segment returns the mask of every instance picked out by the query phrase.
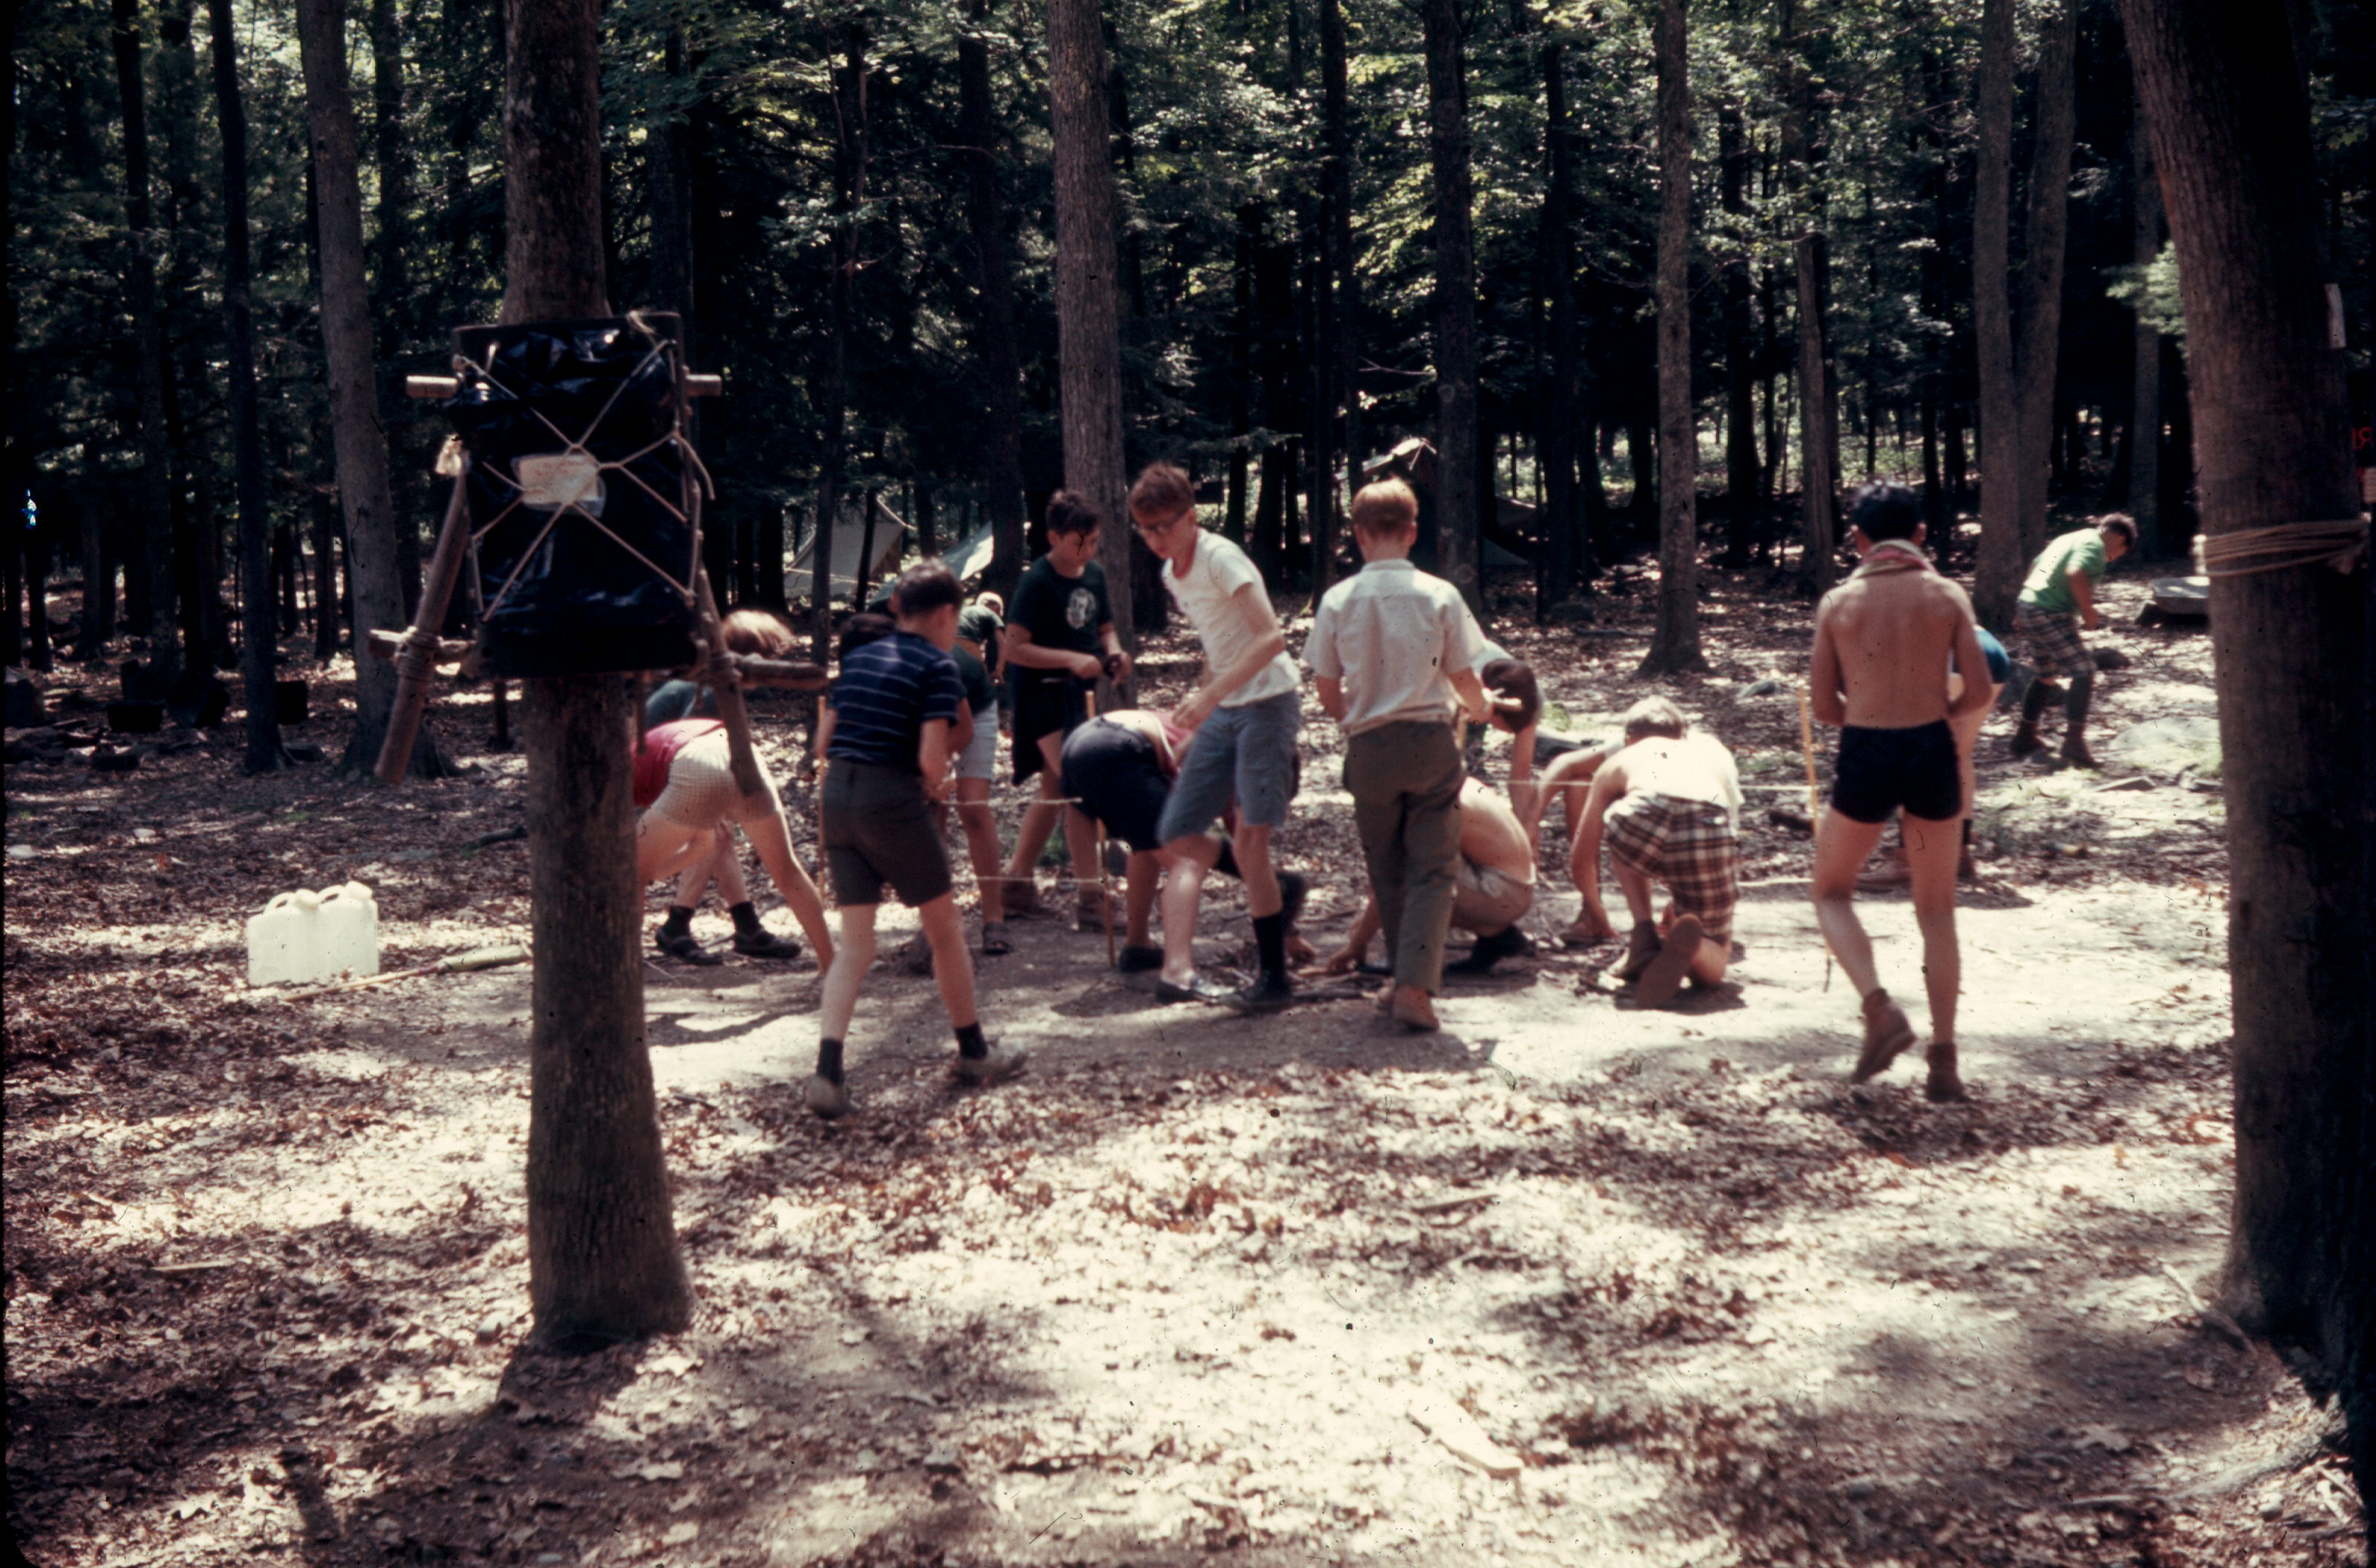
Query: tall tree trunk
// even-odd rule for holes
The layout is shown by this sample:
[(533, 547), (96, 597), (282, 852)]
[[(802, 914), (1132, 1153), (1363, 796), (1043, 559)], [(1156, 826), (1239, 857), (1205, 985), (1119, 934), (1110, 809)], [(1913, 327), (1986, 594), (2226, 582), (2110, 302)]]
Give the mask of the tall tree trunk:
[[(523, 725), (529, 770), (528, 816), (535, 952), (528, 1179), (530, 1288), (538, 1337), (561, 1348), (590, 1348), (686, 1326), (692, 1292), (676, 1240), (646, 1039), (630, 753), (633, 722), (625, 683), (607, 673), (529, 682)], [(598, 77), (598, 0), (541, 0), (508, 7), (505, 113), (507, 241), (504, 323), (605, 315)]]
[[(2228, 805), (2237, 1189), (2225, 1295), (2238, 1319), (2292, 1353), (2315, 1394), (2339, 1389), (2361, 1497), (2376, 1494), (2376, 1260), (2370, 1238), (2376, 1158), (2376, 997), (2367, 982), (2364, 935), (2376, 897), (2368, 773), (2376, 754), (2376, 639), (2368, 555), (2347, 575), (2321, 563), (2214, 579), (2212, 624)], [(2306, 97), (2284, 16), (2196, 0), (2123, 0), (2121, 9), (2180, 269), (2204, 533), (2209, 542), (2242, 529), (2361, 515), (2348, 453), (2335, 434), (2348, 424), (2342, 353), (2329, 340), (2320, 200)]]
[(1973, 248), (1974, 324), (1978, 372), (1981, 494), (1981, 528), (1973, 601), (1979, 619), (2001, 632), (2010, 627), (2026, 558), (2022, 517), (2020, 408), (2010, 293), (2010, 196), (2014, 58), (2013, 0), (1983, 0), (1977, 86), (1977, 146), (1974, 180)]
[(277, 769), (283, 760), (276, 698), (278, 628), (271, 576), (271, 522), (267, 508), (265, 470), (255, 368), (248, 222), (247, 131), (239, 77), (232, 0), (208, 0), (217, 111), (223, 161), (222, 197), (224, 230), (223, 291), (228, 356), (226, 388), (231, 415), (239, 525), (242, 672), (246, 712), (244, 771), (253, 774)]
[(334, 658), (339, 648), (342, 602), (345, 599), (338, 560), (339, 532), (336, 505), (331, 495), (317, 492), (312, 503), (315, 569), (315, 651), (317, 661), (326, 662)]
[(1424, 0), (1424, 27), (1428, 73), (1435, 262), (1433, 314), (1438, 426), (1435, 502), (1439, 569), (1462, 593), (1481, 620), (1484, 614), (1479, 553), (1482, 499), (1478, 488), (1479, 451), (1473, 203), (1460, 0)]
[[(2134, 310), (2132, 402), (2127, 445), (2127, 508), (2137, 523), (2140, 552), (2149, 558), (2162, 555), (2165, 547), (2159, 525), (2159, 473), (2162, 423), (2160, 385), (2161, 333), (2148, 318), (2140, 299)], [(2161, 199), (2141, 101), (2132, 136), (2132, 257), (2140, 272), (2156, 258), (2161, 248)]]
[(1691, 231), (1691, 127), (1688, 66), (1689, 30), (1686, 0), (1662, 0), (1656, 34), (1661, 210), (1657, 255), (1660, 489), (1660, 579), (1657, 623), (1642, 673), (1706, 669), (1700, 647), (1698, 612), (1696, 436), (1691, 392), (1692, 362), (1689, 270)]
[(83, 601), (77, 647), (77, 656), (89, 662), (101, 659), (113, 630), (115, 600), (114, 565), (106, 548), (104, 510), (94, 496), (86, 493), (77, 497), (77, 508), (84, 580)]
[(968, 221), (973, 243), (976, 278), (975, 350), (985, 394), (987, 420), (982, 434), (979, 476), (992, 538), (992, 556), (986, 586), (1009, 598), (1025, 564), (1025, 508), (1021, 457), (1021, 372), (1015, 335), (1013, 270), (987, 38), (990, 0), (969, 0), (967, 30), (959, 39), (960, 136), (968, 179)]
[(1800, 235), (1792, 244), (1797, 291), (1801, 464), (1802, 552), (1799, 577), (1801, 591), (1818, 595), (1829, 588), (1835, 576), (1836, 478), (1834, 469), (1835, 443), (1828, 418), (1832, 404), (1826, 359), (1821, 256), (1823, 235), (1812, 232)]
[[(328, 378), (339, 493), (345, 522), (348, 571), (359, 654), (370, 629), (398, 629), (407, 623), (398, 575), (387, 443), (379, 417), (364, 259), (357, 129), (348, 77), (343, 0), (298, 0), (297, 15), (315, 187), (321, 275), (321, 319)], [(393, 707), (396, 678), (392, 662), (360, 656), (356, 660), (357, 721), (341, 766), (365, 775), (374, 768)], [(425, 723), (410, 766), (425, 777), (446, 771)]]
[(125, 221), (129, 235), (125, 301), (135, 340), (137, 401), (135, 422), (141, 465), (137, 487), (144, 548), (134, 553), (152, 667), (168, 681), (179, 674), (181, 659), (176, 636), (172, 551), (172, 485), (165, 410), (165, 369), (161, 323), (159, 316), (150, 197), (150, 162), (146, 123), (146, 88), (137, 0), (113, 0), (113, 42), (119, 86), (125, 173)]
[(199, 315), (204, 248), (198, 159), (198, 92), (191, 17), (181, 6), (167, 6), (159, 10), (155, 122), (162, 146), (161, 169), (166, 194), (167, 264), (159, 313), (169, 351), (165, 386), (168, 440), (174, 466), (174, 567), (184, 663), (210, 672), (226, 645), (213, 463), (196, 410), (204, 404), (211, 374), (199, 335), (186, 327)]
[(1226, 384), (1230, 442), (1225, 493), (1223, 533), (1241, 547), (1249, 545), (1249, 505), (1253, 393), (1255, 375), (1255, 262), (1261, 241), (1263, 208), (1256, 203), (1245, 203), (1235, 212), (1230, 354)]
[[(16, 107), (18, 65), (14, 52), (18, 18), (17, 6), (8, 6), (0, 18), (0, 484), (6, 485), (10, 506), (30, 481), (30, 461), (20, 423), (20, 401), (15, 377), (18, 312), (12, 267), (15, 244), (12, 173), (17, 139)], [(13, 575), (9, 601), (8, 655), (16, 657), (16, 600)], [(91, 591), (92, 573), (86, 550), (86, 604)]]
[(2049, 473), (2053, 438), (2070, 174), (2075, 130), (2076, 0), (2061, 0), (2044, 26), (2038, 63), (2035, 136), (2028, 184), (2025, 250), (2014, 355), (2021, 403), (2021, 527), (2025, 559), (2041, 550), (2048, 540)]
[(1543, 509), (1538, 520), (1537, 621), (1544, 623), (1551, 607), (1575, 595), (1579, 527), (1575, 462), (1577, 348), (1574, 217), (1574, 160), (1566, 96), (1564, 43), (1555, 35), (1542, 47), (1541, 57), (1545, 93), (1546, 184), (1540, 254), (1549, 319), (1549, 374), (1538, 408), (1538, 465), (1543, 478)]
[(810, 597), (813, 659), (826, 664), (832, 650), (834, 546), (847, 454), (848, 362), (857, 248), (856, 219), (862, 201), (867, 153), (865, 37), (853, 26), (847, 36), (843, 58), (833, 69), (832, 101), (837, 127), (834, 160), (836, 214), (825, 448), (818, 486), (816, 529), (810, 552)]
[[(1756, 425), (1754, 325), (1752, 318), (1750, 261), (1745, 253), (1724, 267), (1722, 302), (1726, 350), (1728, 532), (1725, 564), (1736, 568), (1747, 566), (1764, 527)], [(1739, 234), (1746, 236), (1750, 220), (1747, 196), (1749, 156), (1740, 100), (1729, 99), (1719, 109), (1719, 149), (1722, 206)]]
[[(1348, 101), (1348, 48), (1340, 0), (1319, 0), (1324, 159), (1322, 181), (1328, 214), (1327, 251), (1335, 294), (1330, 344), (1333, 351), (1334, 400), (1342, 410), (1341, 437), (1345, 462), (1347, 500), (1360, 482), (1363, 419), (1359, 388), (1360, 302), (1359, 260), (1352, 233), (1353, 158)], [(1313, 602), (1327, 584), (1315, 579)]]
[[(403, 30), (397, 0), (370, 0), (367, 27), (372, 47), (374, 158), (377, 179), (376, 230), (372, 252), (377, 327), (376, 355), (381, 369), (397, 365), (411, 335), (413, 323), (409, 263), (412, 152), (404, 140)], [(423, 463), (404, 460), (410, 429), (420, 417), (395, 376), (388, 375), (378, 386), (381, 418), (392, 451), (391, 494), (399, 583), (406, 618), (411, 618), (420, 597), (422, 575), (420, 515), (426, 509), (432, 487)]]
[(1126, 647), (1137, 645), (1130, 593), (1134, 533), (1125, 507), (1124, 438), (1121, 385), (1115, 232), (1116, 201), (1111, 163), (1107, 51), (1099, 0), (1051, 0), (1048, 12), (1048, 63), (1053, 138), (1057, 292), (1063, 458), (1066, 487), (1091, 504), (1106, 521), (1099, 537), (1099, 556), (1109, 585), (1117, 631)]

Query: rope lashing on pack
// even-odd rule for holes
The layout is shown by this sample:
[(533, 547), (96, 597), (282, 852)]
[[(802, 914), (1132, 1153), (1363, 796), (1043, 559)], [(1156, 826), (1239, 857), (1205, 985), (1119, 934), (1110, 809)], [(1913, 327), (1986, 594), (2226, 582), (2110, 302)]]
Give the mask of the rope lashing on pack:
[[(519, 399), (529, 412), (564, 444), (561, 453), (550, 455), (540, 470), (562, 478), (561, 463), (568, 462), (567, 478), (576, 480), (576, 488), (567, 493), (532, 491), (522, 480), (490, 465), (484, 476), (515, 491), (514, 499), (469, 536), (473, 548), (522, 505), (554, 508), (494, 595), (481, 608), (482, 616), (502, 608), (541, 545), (564, 516), (574, 512), (676, 591), (689, 607), (695, 602), (696, 588), (690, 578), (682, 581), (608, 526), (584, 505), (590, 493), (585, 476), (621, 472), (676, 520), (693, 529), (697, 545), (700, 535), (698, 498), (715, 496), (714, 482), (679, 421), (645, 446), (614, 459), (598, 460), (587, 447), (624, 393), (647, 369), (669, 357), (672, 342), (657, 335), (635, 312), (626, 318), (652, 345), (643, 359), (616, 386), (579, 436), (570, 437), (520, 389), (507, 386), (497, 373), (497, 352), (491, 345), (483, 363), (457, 357), (457, 370), (465, 365)], [(672, 445), (686, 460), (697, 481), (692, 515), (652, 488), (630, 466), (662, 447)]]
[(2323, 564), (2345, 575), (2356, 570), (2368, 546), (2370, 523), (2364, 517), (2296, 522), (2198, 536), (2193, 548), (2201, 573), (2216, 580)]

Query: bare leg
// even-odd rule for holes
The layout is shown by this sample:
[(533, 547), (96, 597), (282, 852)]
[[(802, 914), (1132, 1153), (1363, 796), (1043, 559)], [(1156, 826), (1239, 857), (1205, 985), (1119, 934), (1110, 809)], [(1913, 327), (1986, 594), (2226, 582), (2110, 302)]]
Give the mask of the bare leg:
[[(707, 869), (718, 884), (721, 897), (730, 907), (749, 900), (751, 897), (735, 840), (730, 828), (721, 826), (717, 831), (717, 851)], [(685, 886), (685, 878), (695, 874), (691, 870), (679, 879), (681, 895)], [(680, 897), (679, 903), (684, 907), (695, 907), (695, 900)], [(696, 899), (700, 891), (698, 884), (693, 887)]]
[(1035, 868), (1064, 807), (1057, 803), (1062, 798), (1061, 734), (1050, 733), (1038, 740), (1043, 765), (1038, 776), (1038, 799), (1027, 809), (1019, 827), (1015, 851), (1006, 868), (1003, 894), (1012, 903), (1030, 903)]
[(1852, 908), (1857, 874), (1881, 837), (1885, 825), (1859, 823), (1828, 806), (1818, 834), (1812, 891), (1820, 928), (1832, 951), (1861, 999), (1879, 988), (1870, 939)]
[(1162, 861), (1168, 873), (1161, 896), (1165, 960), (1160, 974), (1165, 981), (1185, 987), (1194, 977), (1194, 944), (1202, 882), (1218, 853), (1218, 841), (1207, 834), (1176, 840), (1163, 850)]
[(1959, 846), (1959, 820), (1937, 822), (1909, 816), (1903, 818), (1903, 832), (1912, 873), (1912, 893), (1924, 951), (1924, 977), (1935, 1041), (1953, 1042), (1960, 985), (1960, 953), (1955, 926), (1954, 888)]
[[(819, 889), (799, 861), (790, 843), (788, 828), (780, 814), (771, 813), (744, 824), (744, 830), (779, 893), (805, 934), (820, 964), (830, 969), (836, 956), (833, 936), (826, 921)], [(872, 916), (869, 922), (871, 946)]]
[(1095, 820), (1075, 805), (1064, 808), (1063, 828), (1078, 892), (1083, 899), (1099, 896), (1101, 886), (1101, 870), (1096, 856), (1097, 835)]
[(999, 841), (994, 813), (990, 803), (991, 780), (967, 778), (956, 780), (957, 814), (967, 841), (969, 861), (978, 882), (977, 894), (981, 918), (986, 921), (999, 920), (1003, 913), (997, 903), (1000, 869)]
[(1150, 918), (1157, 902), (1161, 866), (1158, 856), (1153, 852), (1133, 852), (1128, 859), (1126, 869), (1126, 907), (1127, 912), (1126, 944), (1143, 948), (1150, 945)]
[(673, 874), (700, 861), (705, 863), (716, 849), (713, 836), (707, 828), (689, 828), (648, 809), (640, 815), (637, 826), (637, 864), (639, 883), (647, 884)]
[[(842, 932), (841, 944), (834, 951), (825, 978), (820, 1008), (820, 1035), (826, 1040), (845, 1039), (862, 980), (875, 956), (875, 925), (878, 905), (843, 906), (839, 910)], [(970, 988), (970, 969), (967, 968), (967, 987)]]
[(944, 893), (923, 905), (918, 912), (923, 932), (933, 953), (934, 980), (953, 1027), (961, 1028), (978, 1022), (973, 970), (954, 895)]

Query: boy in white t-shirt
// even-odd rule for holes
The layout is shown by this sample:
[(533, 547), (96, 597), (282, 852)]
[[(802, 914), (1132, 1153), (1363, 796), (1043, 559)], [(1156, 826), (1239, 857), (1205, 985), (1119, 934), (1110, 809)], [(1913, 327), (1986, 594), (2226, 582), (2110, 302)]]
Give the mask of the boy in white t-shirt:
[(1269, 849), (1273, 832), (1285, 824), (1299, 774), (1300, 678), (1259, 573), (1236, 543), (1198, 528), (1193, 487), (1183, 470), (1160, 461), (1142, 471), (1131, 489), (1127, 505), (1143, 541), (1165, 562), (1161, 580), (1199, 636), (1206, 656), (1206, 679), (1175, 713), (1181, 726), (1195, 730), (1158, 826), (1165, 850), (1179, 859), (1164, 897), (1164, 924), (1193, 923), (1202, 871), (1215, 864), (1221, 842), (1208, 831), (1235, 800), (1240, 822), (1232, 839), (1256, 939), (1260, 972), (1250, 986), (1212, 998), (1246, 1012), (1270, 1012), (1288, 1005), (1293, 993), (1286, 958), (1287, 913)]

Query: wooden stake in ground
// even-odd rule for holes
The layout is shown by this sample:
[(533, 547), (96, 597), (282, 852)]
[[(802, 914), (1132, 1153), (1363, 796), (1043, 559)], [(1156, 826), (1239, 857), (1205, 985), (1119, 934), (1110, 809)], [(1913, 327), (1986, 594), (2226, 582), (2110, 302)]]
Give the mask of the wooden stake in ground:
[[(557, 1347), (587, 1348), (686, 1326), (693, 1297), (675, 1234), (645, 1031), (627, 684), (619, 674), (599, 674), (529, 681), (524, 713), (534, 952), (531, 1099), (527, 1182), (530, 1289), (538, 1338)], [(505, 130), (508, 249), (504, 323), (606, 315), (599, 106), (598, 0), (541, 0), (506, 8)]]

